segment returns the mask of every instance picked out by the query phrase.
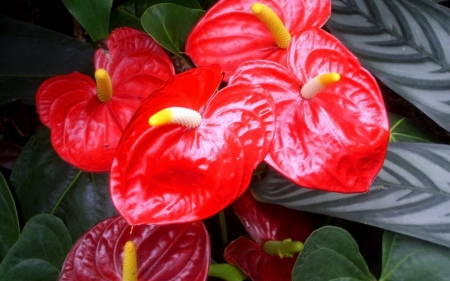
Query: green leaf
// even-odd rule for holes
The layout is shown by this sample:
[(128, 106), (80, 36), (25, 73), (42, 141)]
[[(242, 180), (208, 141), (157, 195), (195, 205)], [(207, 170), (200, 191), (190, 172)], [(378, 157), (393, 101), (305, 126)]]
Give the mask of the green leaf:
[(216, 277), (227, 281), (240, 281), (248, 279), (248, 277), (237, 267), (228, 263), (224, 263), (220, 264), (214, 263), (215, 264), (210, 264), (209, 269), (208, 276), (212, 277)]
[(109, 31), (109, 24), (110, 14), (113, 2), (113, 0), (99, 0), (95, 1), (89, 0), (62, 0), (62, 1), (71, 14), (75, 17), (82, 26), (88, 33), (94, 42), (108, 37)]
[(188, 1), (184, 0), (133, 0), (125, 3), (116, 8), (111, 15), (110, 25), (110, 29), (112, 29), (123, 26), (127, 26), (142, 30), (144, 30), (141, 23), (140, 19), (143, 13), (150, 7), (156, 4), (165, 3), (171, 3), (180, 5), (188, 8), (197, 9), (201, 9), (200, 5), (197, 1), (193, 0)]
[(391, 281), (406, 280), (411, 281), (434, 280), (447, 280), (450, 275), (450, 249), (417, 239), (396, 233), (386, 231), (383, 238), (382, 272), (379, 281)]
[(109, 196), (109, 174), (105, 173), (97, 174), (83, 172), (73, 167), (62, 160), (53, 149), (50, 141), (48, 128), (43, 128), (26, 144), (18, 158), (11, 175), (10, 181), (17, 199), (21, 215), (25, 221), (38, 213), (49, 213), (58, 216), (65, 222), (74, 241), (90, 228), (100, 221), (117, 214)]
[(392, 113), (388, 113), (389, 121), (391, 125), (390, 132), (390, 142), (429, 142), (427, 143), (438, 142), (433, 136), (414, 124), (409, 120), (404, 117)]
[(370, 281), (370, 274), (367, 266), (363, 258), (359, 252), (358, 246), (356, 242), (348, 232), (338, 227), (327, 226), (314, 231), (306, 241), (304, 249), (300, 254), (293, 269), (293, 281), (299, 281), (306, 280), (310, 281), (347, 280), (363, 280)]
[(0, 15), (0, 104), (4, 104), (19, 99), (28, 104), (34, 104), (36, 92), (40, 84), (46, 79), (56, 75), (66, 74), (75, 71), (93, 75), (94, 71), (93, 62), (94, 50), (87, 44), (61, 34), (32, 25), (7, 18)]
[(185, 40), (192, 28), (204, 13), (202, 10), (188, 8), (178, 5), (170, 3), (152, 5), (142, 16), (141, 21), (145, 31), (163, 47), (172, 53), (182, 58), (186, 59), (182, 54), (184, 50)]
[(450, 50), (448, 46), (450, 39), (450, 14), (449, 9), (427, 0), (332, 0), (333, 7), (332, 14), (327, 24), (327, 28), (347, 46), (361, 61), (362, 65), (375, 75), (390, 88), (416, 106), (446, 130), (450, 131), (450, 98), (448, 94), (450, 90)]
[(15, 243), (18, 238), (20, 234), (20, 230), (18, 218), (15, 203), (11, 193), (8, 186), (1, 173), (0, 174), (0, 238), (0, 263), (10, 248)]
[(29, 280), (56, 280), (58, 276), (66, 256), (72, 245), (72, 241), (67, 229), (62, 221), (54, 216), (46, 214), (41, 214), (32, 218), (25, 226), (22, 233), (17, 241), (8, 253), (0, 265), (0, 280), (6, 281)]
[(341, 194), (302, 188), (294, 184), (273, 170), (269, 170), (266, 177), (253, 183), (254, 191), (261, 200), (282, 205), (290, 208), (333, 216), (375, 226), (415, 237), (450, 247), (450, 218), (449, 214), (450, 206), (450, 146), (446, 145), (419, 143), (405, 143), (389, 143), (385, 162), (380, 172), (367, 193), (355, 194)]

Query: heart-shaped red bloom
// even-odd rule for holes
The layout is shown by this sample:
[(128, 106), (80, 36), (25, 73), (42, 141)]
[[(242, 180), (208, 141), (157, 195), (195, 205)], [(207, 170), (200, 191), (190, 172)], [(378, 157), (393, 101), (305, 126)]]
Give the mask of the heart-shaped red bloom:
[(66, 257), (60, 276), (59, 281), (122, 281), (122, 269), (124, 254), (124, 246), (127, 241), (133, 241), (136, 246), (137, 254), (138, 280), (166, 281), (171, 280), (188, 280), (197, 281), (206, 280), (210, 258), (210, 244), (208, 234), (202, 222), (198, 222), (160, 226), (146, 225), (131, 227), (123, 218), (117, 216), (102, 221), (79, 238)]
[(259, 202), (255, 201), (250, 191), (247, 191), (232, 204), (233, 209), (241, 221), (253, 240), (244, 237), (240, 237), (228, 245), (224, 253), (224, 257), (228, 262), (237, 266), (254, 281), (270, 281), (274, 280), (285, 281), (291, 280), (291, 275), (297, 256), (280, 258), (278, 255), (271, 255), (264, 252), (263, 248), (263, 244), (268, 241), (281, 241), (288, 239), (304, 243), (314, 229), (308, 218), (302, 212), (290, 209), (277, 205)]
[[(338, 192), (363, 192), (367, 190), (383, 164), (389, 138), (389, 126), (385, 106), (377, 83), (370, 73), (361, 67), (357, 59), (334, 37), (319, 29), (305, 30), (301, 35), (293, 37), (288, 49), (288, 69), (276, 63), (267, 61), (253, 61), (242, 64), (230, 79), (230, 85), (247, 84), (259, 84), (271, 93), (276, 104), (277, 124), (273, 145), (265, 161), (279, 172), (299, 185), (305, 187)], [(304, 84), (321, 74), (335, 72), (340, 74), (340, 81), (325, 87), (312, 99), (304, 99), (300, 93)]]
[[(274, 124), (273, 100), (261, 87), (252, 85), (239, 85), (217, 90), (222, 79), (222, 72), (218, 64), (207, 67), (200, 67), (177, 75), (168, 81), (145, 101), (138, 110), (124, 131), (111, 169), (110, 188), (113, 202), (120, 213), (131, 224), (164, 224), (200, 220), (219, 212), (245, 191), (251, 179), (252, 172), (267, 154), (273, 136)], [(188, 128), (182, 125), (174, 124), (153, 127), (149, 125), (149, 118), (159, 111), (172, 107), (182, 107), (197, 111), (202, 117), (201, 124), (195, 128)]]
[(90, 172), (104, 172), (109, 171), (117, 145), (123, 130), (137, 108), (145, 98), (174, 74), (172, 62), (164, 50), (150, 37), (145, 33), (129, 28), (121, 28), (113, 31), (110, 35), (106, 43), (108, 50), (100, 49), (96, 51), (94, 61), (96, 69), (104, 69), (109, 74), (112, 84), (112, 99), (106, 102), (100, 101), (97, 95), (97, 86), (93, 79), (77, 72), (48, 79), (39, 87), (36, 99), (38, 113), (43, 124), (51, 129), (51, 141), (56, 152), (67, 162), (82, 170)]
[(331, 4), (329, 0), (302, 1), (282, 0), (263, 0), (259, 1), (251, 0), (223, 0), (218, 2), (210, 9), (206, 13), (194, 27), (186, 41), (186, 53), (198, 67), (218, 63), (225, 72), (225, 82), (241, 63), (250, 60), (262, 59), (274, 61), (286, 66), (287, 50), (278, 47), (268, 29), (252, 12), (252, 5), (258, 2), (266, 5), (274, 11), (292, 36), (299, 34), (305, 29), (311, 27), (322, 27), (329, 17), (331, 12)]

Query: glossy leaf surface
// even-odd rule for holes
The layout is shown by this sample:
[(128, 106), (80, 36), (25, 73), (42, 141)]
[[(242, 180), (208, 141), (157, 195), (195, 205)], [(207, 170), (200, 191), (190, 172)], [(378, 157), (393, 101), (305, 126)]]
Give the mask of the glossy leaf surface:
[(0, 280), (5, 281), (30, 280), (30, 281), (47, 280), (56, 280), (59, 274), (59, 271), (72, 244), (70, 236), (64, 224), (61, 220), (54, 216), (46, 214), (41, 214), (30, 219), (25, 226), (20, 237), (8, 253), (0, 265)]
[(3, 259), (8, 251), (18, 238), (20, 234), (19, 222), (15, 203), (9, 188), (2, 174), (0, 172), (0, 222), (0, 264)]
[(229, 1), (219, 1), (211, 8), (207, 12), (201, 20), (195, 25), (186, 42), (186, 53), (198, 67), (218, 63), (225, 70), (225, 82), (241, 63), (250, 60), (262, 59), (274, 61), (286, 66), (286, 59), (287, 51), (278, 47), (273, 38), (266, 27), (252, 12), (251, 7), (256, 2), (269, 6), (278, 16), (285, 25), (291, 36), (299, 34), (305, 29), (311, 27), (321, 27), (327, 20), (330, 14), (331, 5), (329, 0), (307, 1), (269, 0), (256, 1), (252, 0), (233, 0)]
[(450, 37), (450, 27), (448, 23), (450, 12), (444, 7), (430, 1), (382, 0), (363, 0), (333, 0), (333, 13), (327, 24), (328, 29), (360, 58), (363, 65), (368, 69), (390, 88), (416, 106), (446, 130), (450, 130), (450, 110), (448, 93), (450, 89), (450, 49), (448, 45)]
[(413, 281), (426, 280), (446, 280), (450, 274), (450, 269), (448, 265), (450, 262), (450, 250), (446, 247), (441, 246), (400, 234), (386, 231), (383, 237), (383, 244), (382, 269), (380, 281), (409, 280)]
[(138, 280), (170, 281), (175, 280), (190, 280), (195, 281), (206, 280), (210, 257), (209, 236), (202, 222), (166, 225), (167, 226), (144, 225), (131, 227), (122, 217), (116, 216), (103, 221), (98, 224), (81, 237), (72, 248), (65, 261), (60, 277), (60, 281), (78, 280), (83, 281), (97, 280), (122, 281), (123, 249), (126, 241), (133, 241), (137, 247)]
[(0, 104), (4, 104), (19, 99), (28, 104), (34, 104), (36, 92), (40, 84), (46, 79), (52, 76), (71, 72), (75, 70), (87, 74), (93, 74), (93, 67), (92, 58), (94, 51), (89, 45), (80, 41), (58, 33), (29, 24), (0, 16)]
[(65, 222), (74, 241), (90, 228), (98, 222), (117, 213), (112, 204), (109, 193), (108, 185), (109, 173), (97, 174), (85, 173), (69, 165), (60, 158), (53, 149), (50, 140), (49, 129), (43, 128), (34, 136), (28, 142), (23, 149), (15, 165), (10, 178), (13, 193), (15, 194), (20, 211), (22, 221), (27, 221), (36, 214), (45, 213), (51, 213), (61, 218)]
[(254, 241), (244, 237), (240, 237), (228, 245), (224, 253), (224, 257), (228, 262), (237, 266), (253, 280), (272, 280), (287, 281), (291, 280), (291, 273), (297, 256), (280, 258), (278, 255), (269, 255), (263, 251), (263, 243), (270, 240), (281, 241), (289, 239), (303, 243), (313, 230), (312, 224), (304, 214), (298, 211), (285, 208), (277, 205), (258, 202), (254, 199), (251, 193), (247, 191), (233, 203), (233, 209)]
[(90, 0), (61, 0), (70, 12), (79, 22), (88, 33), (94, 42), (98, 40), (103, 39), (107, 37), (109, 32), (109, 24), (110, 14), (113, 2), (113, 0), (92, 1)]
[(161, 4), (153, 5), (145, 11), (141, 18), (142, 25), (146, 31), (148, 33), (163, 47), (172, 53), (183, 58), (182, 54), (184, 51), (186, 37), (187, 37), (192, 28), (204, 13), (202, 10), (188, 8), (180, 5), (169, 3), (163, 3)]
[[(376, 81), (334, 37), (318, 29), (309, 29), (291, 40), (288, 51), (289, 70), (273, 62), (265, 61), (252, 61), (242, 64), (230, 79), (230, 85), (241, 84), (259, 84), (270, 91), (276, 104), (277, 126), (273, 144), (265, 161), (288, 178), (298, 184), (305, 187), (346, 193), (367, 191), (369, 187), (382, 165), (389, 137), (389, 126), (383, 100)], [(299, 93), (304, 84), (322, 73), (338, 72), (341, 77), (340, 81), (326, 87), (311, 99), (304, 99)]]
[(404, 117), (394, 114), (388, 113), (390, 125), (390, 142), (429, 142), (427, 143), (437, 142), (437, 139), (433, 137), (433, 135), (427, 132), (423, 129), (419, 127), (409, 120)]
[(306, 242), (304, 248), (296, 262), (292, 276), (292, 281), (311, 280), (356, 280), (367, 281), (371, 280), (369, 270), (363, 258), (359, 252), (358, 246), (356, 242), (348, 232), (340, 228), (327, 226), (313, 232)]
[(96, 70), (102, 68), (108, 72), (111, 78), (113, 95), (111, 100), (102, 103), (97, 96), (97, 86), (91, 78), (76, 72), (67, 75), (54, 77), (47, 80), (40, 86), (37, 95), (37, 109), (41, 120), (47, 127), (51, 128), (51, 137), (54, 148), (63, 159), (78, 168), (88, 172), (105, 172), (109, 171), (116, 147), (123, 130), (137, 108), (143, 100), (166, 80), (174, 74), (172, 63), (163, 49), (145, 33), (128, 28), (114, 30), (109, 38), (107, 44), (109, 52), (100, 49), (95, 52), (95, 64)]
[[(111, 172), (111, 193), (114, 204), (125, 219), (131, 224), (163, 224), (198, 220), (211, 216), (227, 206), (246, 189), (251, 179), (252, 172), (268, 151), (274, 128), (273, 106), (269, 95), (260, 87), (249, 85), (238, 85), (234, 87), (226, 87), (215, 94), (223, 76), (218, 65), (208, 67), (197, 68), (180, 74), (171, 79), (147, 99), (138, 110), (126, 128), (119, 144)], [(151, 128), (148, 122), (149, 118), (159, 111), (169, 107), (183, 107), (198, 111), (202, 117), (200, 126), (191, 130), (175, 123)]]
[(449, 184), (450, 180), (450, 147), (446, 145), (415, 143), (390, 143), (384, 165), (371, 187), (368, 193), (350, 195), (302, 189), (274, 171), (269, 171), (267, 176), (261, 182), (255, 182), (255, 191), (262, 200), (282, 205), (290, 208), (338, 217), (363, 223), (405, 234), (450, 247), (450, 219), (447, 215), (450, 208)]

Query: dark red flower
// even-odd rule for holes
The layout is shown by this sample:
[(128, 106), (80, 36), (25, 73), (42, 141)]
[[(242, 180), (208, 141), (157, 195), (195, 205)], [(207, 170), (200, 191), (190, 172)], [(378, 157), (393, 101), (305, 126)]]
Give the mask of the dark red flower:
[[(269, 61), (252, 61), (242, 64), (230, 79), (230, 85), (249, 84), (257, 84), (269, 91), (273, 96), (276, 106), (277, 124), (273, 144), (265, 161), (279, 172), (299, 185), (305, 187), (338, 192), (363, 192), (367, 190), (383, 164), (389, 138), (389, 126), (385, 106), (376, 81), (359, 63), (357, 59), (334, 37), (319, 29), (308, 29), (298, 36), (293, 37), (288, 49), (288, 68)], [(318, 77), (328, 78), (336, 82), (324, 87)]]
[[(287, 32), (291, 36), (299, 34), (305, 29), (311, 27), (321, 27), (329, 18), (331, 11), (331, 5), (329, 0), (302, 1), (282, 0), (223, 0), (218, 2), (210, 9), (206, 13), (193, 29), (186, 41), (186, 53), (198, 67), (218, 63), (225, 72), (225, 82), (240, 64), (246, 61), (260, 59), (271, 60), (286, 66), (286, 47), (279, 47), (274, 38), (279, 35), (272, 35), (268, 28), (252, 11), (253, 4), (264, 4), (275, 12)], [(288, 37), (281, 41), (289, 41)]]
[(202, 222), (197, 222), (182, 224), (175, 224), (162, 226), (146, 225), (131, 227), (120, 215), (102, 221), (79, 238), (66, 257), (60, 276), (59, 281), (122, 281), (122, 269), (124, 253), (124, 247), (127, 241), (132, 241), (136, 245), (137, 255), (137, 279), (143, 281), (149, 280), (160, 281), (181, 280), (190, 280), (195, 281), (206, 280), (210, 259), (210, 246), (208, 234)]
[[(273, 136), (274, 124), (273, 103), (270, 96), (261, 87), (252, 85), (238, 85), (217, 91), (223, 75), (218, 64), (208, 67), (201, 67), (179, 74), (168, 81), (145, 101), (138, 110), (124, 131), (112, 166), (110, 187), (113, 203), (125, 219), (131, 224), (162, 224), (200, 220), (217, 213), (236, 199), (247, 187), (251, 179), (252, 172), (267, 154)], [(158, 127), (149, 125), (149, 117), (151, 125), (172, 122)]]
[(54, 148), (63, 159), (81, 170), (92, 172), (102, 172), (109, 171), (119, 139), (124, 128), (137, 108), (144, 99), (165, 81), (174, 75), (174, 71), (172, 63), (165, 51), (150, 37), (144, 33), (130, 28), (121, 28), (113, 31), (110, 35), (106, 43), (108, 50), (100, 49), (96, 51), (94, 60), (96, 72), (97, 83), (88, 76), (76, 72), (51, 78), (45, 81), (38, 90), (36, 100), (38, 113), (43, 124), (51, 129), (51, 140)]
[(228, 245), (224, 253), (225, 259), (230, 263), (237, 266), (254, 281), (287, 281), (291, 280), (291, 275), (298, 253), (291, 256), (293, 257), (285, 256), (281, 257), (277, 254), (269, 254), (264, 251), (265, 243), (269, 241), (275, 241), (280, 242), (288, 239), (298, 242), (304, 242), (314, 230), (308, 218), (302, 212), (271, 204), (263, 203), (255, 201), (249, 190), (232, 204), (233, 209), (240, 219), (253, 240), (244, 237), (240, 237)]

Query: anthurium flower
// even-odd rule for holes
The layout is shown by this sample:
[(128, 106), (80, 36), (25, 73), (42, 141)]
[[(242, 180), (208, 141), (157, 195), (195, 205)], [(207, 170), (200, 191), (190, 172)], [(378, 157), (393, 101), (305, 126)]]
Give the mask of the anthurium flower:
[(303, 248), (303, 242), (307, 239), (314, 229), (310, 221), (304, 213), (277, 205), (258, 202), (254, 199), (250, 191), (247, 191), (232, 204), (233, 209), (241, 221), (253, 240), (242, 236), (230, 243), (225, 250), (224, 257), (228, 262), (238, 267), (248, 276), (255, 281), (287, 281), (291, 280), (292, 271), (298, 254)]
[(241, 63), (250, 60), (262, 59), (274, 61), (286, 66), (287, 47), (292, 36), (299, 34), (306, 28), (323, 26), (329, 17), (331, 12), (330, 0), (301, 1), (281, 0), (220, 0), (210, 9), (206, 13), (194, 27), (187, 39), (185, 51), (197, 66), (201, 66), (219, 63), (225, 72), (225, 82)]
[(288, 49), (288, 68), (269, 61), (252, 61), (242, 64), (230, 79), (230, 85), (249, 84), (257, 83), (271, 93), (276, 104), (277, 124), (273, 144), (265, 161), (276, 170), (300, 186), (338, 192), (363, 192), (367, 190), (383, 164), (389, 137), (389, 126), (385, 106), (378, 86), (374, 78), (361, 66), (356, 58), (334, 37), (319, 29), (308, 29), (298, 36), (293, 37)]
[(154, 281), (187, 280), (199, 281), (206, 280), (210, 259), (210, 247), (209, 236), (202, 222), (195, 222), (183, 224), (175, 224), (162, 226), (146, 225), (131, 227), (120, 215), (105, 220), (96, 225), (78, 239), (67, 256), (60, 274), (59, 281), (111, 281), (150, 280)]
[(39, 87), (36, 98), (37, 108), (42, 123), (51, 129), (51, 141), (57, 153), (67, 162), (82, 170), (92, 172), (102, 172), (109, 171), (119, 139), (123, 130), (136, 109), (144, 99), (165, 81), (174, 75), (174, 71), (172, 63), (165, 51), (150, 37), (144, 33), (130, 28), (122, 28), (112, 31), (106, 43), (108, 50), (100, 49), (96, 51), (94, 59), (95, 69), (95, 81), (87, 76), (76, 72), (51, 78), (47, 80)]
[(222, 70), (217, 64), (207, 67), (201, 67), (179, 74), (168, 81), (151, 95), (139, 108), (123, 133), (111, 170), (110, 189), (113, 202), (120, 213), (131, 224), (161, 224), (201, 220), (218, 212), (227, 206), (246, 189), (251, 179), (252, 172), (267, 154), (273, 136), (274, 124), (273, 102), (264, 89), (256, 85), (238, 85), (217, 90), (222, 79)]

